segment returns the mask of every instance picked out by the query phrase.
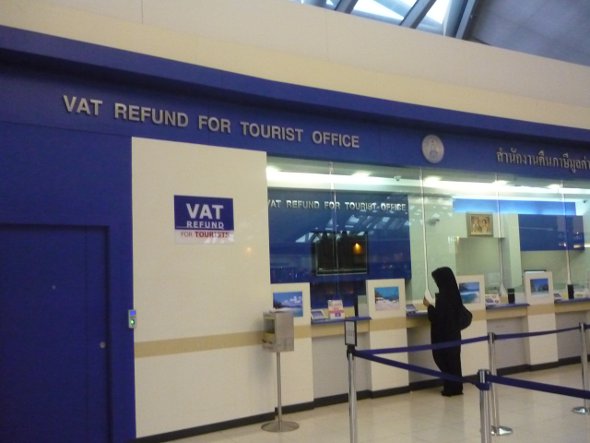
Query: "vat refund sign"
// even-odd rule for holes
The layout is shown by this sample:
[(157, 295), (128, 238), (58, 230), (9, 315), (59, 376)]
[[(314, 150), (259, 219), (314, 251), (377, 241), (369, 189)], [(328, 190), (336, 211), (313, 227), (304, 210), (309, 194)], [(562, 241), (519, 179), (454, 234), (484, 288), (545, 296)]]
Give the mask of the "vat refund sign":
[(177, 243), (218, 243), (233, 242), (234, 238), (234, 226), (233, 199), (225, 198), (193, 196), (174, 196), (174, 204), (175, 234)]

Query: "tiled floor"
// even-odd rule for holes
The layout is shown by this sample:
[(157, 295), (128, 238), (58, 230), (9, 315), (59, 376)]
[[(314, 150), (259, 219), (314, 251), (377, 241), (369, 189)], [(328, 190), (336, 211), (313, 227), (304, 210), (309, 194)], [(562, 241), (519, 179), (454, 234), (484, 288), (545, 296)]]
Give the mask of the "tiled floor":
[[(437, 389), (430, 389), (382, 398), (358, 401), (358, 443), (435, 443), (481, 443), (480, 424), (479, 390), (471, 385), (465, 385), (465, 395), (458, 397), (442, 397)], [(491, 438), (493, 442), (522, 443), (590, 443), (590, 416), (574, 414), (571, 408), (584, 405), (584, 400), (498, 385), (496, 389), (499, 403), (500, 425), (513, 428), (513, 435)], [(282, 420), (298, 422), (300, 428), (292, 432), (273, 433), (262, 430), (260, 425), (252, 425), (177, 441), (184, 443), (343, 443), (350, 442), (348, 403), (285, 415)], [(555, 385), (582, 388), (581, 367), (577, 364), (548, 370), (523, 373), (511, 376)]]

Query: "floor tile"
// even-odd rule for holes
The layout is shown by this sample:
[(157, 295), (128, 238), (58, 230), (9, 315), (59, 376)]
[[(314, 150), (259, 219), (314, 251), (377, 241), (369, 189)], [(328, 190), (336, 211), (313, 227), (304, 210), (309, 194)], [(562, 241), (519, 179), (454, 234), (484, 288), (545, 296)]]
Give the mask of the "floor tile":
[[(446, 398), (440, 395), (440, 388), (422, 390), (394, 396), (362, 400), (357, 403), (357, 443), (481, 443), (480, 424), (480, 392), (474, 385), (466, 385), (463, 396)], [(500, 425), (512, 428), (512, 436), (491, 436), (491, 442), (522, 443), (546, 442), (557, 443), (590, 443), (590, 416), (572, 413), (572, 408), (585, 405), (583, 400), (555, 394), (550, 394), (502, 385), (495, 385)], [(299, 429), (289, 432), (275, 433), (262, 430), (260, 424), (231, 429), (176, 441), (183, 443), (350, 443), (350, 426), (348, 404), (338, 404), (285, 415), (282, 420), (297, 422)], [(516, 374), (509, 377), (582, 389), (580, 364), (563, 366), (553, 369)]]

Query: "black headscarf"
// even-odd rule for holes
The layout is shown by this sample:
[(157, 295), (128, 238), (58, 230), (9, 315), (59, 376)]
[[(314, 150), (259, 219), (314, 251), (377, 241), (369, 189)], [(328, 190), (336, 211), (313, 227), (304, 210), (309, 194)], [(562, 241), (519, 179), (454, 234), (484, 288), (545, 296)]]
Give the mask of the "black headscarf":
[(462, 301), (455, 276), (452, 270), (448, 267), (441, 267), (434, 270), (431, 274), (436, 284), (439, 289), (438, 293), (447, 298), (449, 303), (462, 305)]
[(436, 296), (435, 306), (428, 309), (428, 316), (431, 322), (431, 338), (433, 343), (461, 339), (460, 329), (459, 315), (462, 302), (455, 276), (452, 270), (448, 267), (441, 267), (434, 270), (431, 274), (439, 290)]

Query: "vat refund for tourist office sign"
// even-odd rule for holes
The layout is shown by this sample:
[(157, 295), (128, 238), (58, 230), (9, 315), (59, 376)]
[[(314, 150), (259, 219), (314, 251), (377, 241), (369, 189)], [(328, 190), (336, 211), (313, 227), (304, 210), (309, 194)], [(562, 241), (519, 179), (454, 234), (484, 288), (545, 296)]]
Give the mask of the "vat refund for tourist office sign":
[(174, 204), (175, 234), (177, 243), (216, 243), (233, 242), (234, 238), (234, 224), (233, 199), (227, 198), (192, 196), (178, 196), (174, 195)]

